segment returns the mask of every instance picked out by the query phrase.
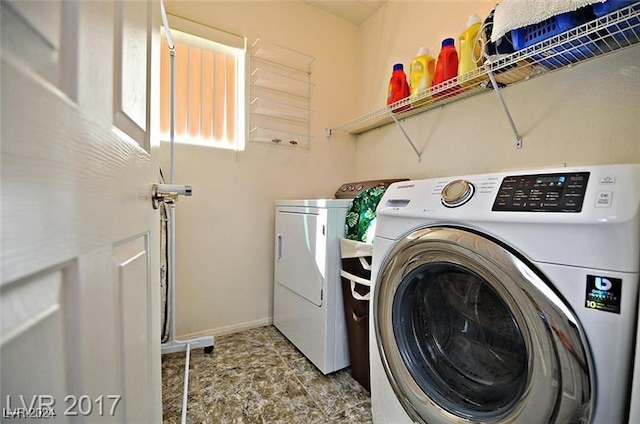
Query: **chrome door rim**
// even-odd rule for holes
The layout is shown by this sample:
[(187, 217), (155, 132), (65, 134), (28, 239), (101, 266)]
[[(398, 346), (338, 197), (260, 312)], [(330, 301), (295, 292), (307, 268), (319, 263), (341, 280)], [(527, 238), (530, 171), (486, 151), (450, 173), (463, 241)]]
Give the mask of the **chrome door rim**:
[[(380, 355), (386, 374), (397, 397), (409, 415), (416, 421), (432, 424), (441, 423), (506, 423), (525, 422), (529, 424), (544, 423), (586, 422), (591, 411), (593, 375), (584, 334), (576, 317), (566, 305), (533, 270), (514, 254), (488, 238), (466, 230), (447, 227), (434, 227), (417, 230), (398, 241), (381, 265), (374, 291), (373, 305), (374, 323)], [(522, 333), (526, 345), (528, 369), (526, 385), (521, 396), (510, 409), (495, 416), (472, 417), (459, 414), (444, 407), (426, 394), (415, 381), (403, 360), (395, 339), (392, 319), (393, 303), (396, 292), (408, 274), (422, 265), (439, 261), (450, 263), (470, 270), (482, 277), (499, 295), (509, 307)]]

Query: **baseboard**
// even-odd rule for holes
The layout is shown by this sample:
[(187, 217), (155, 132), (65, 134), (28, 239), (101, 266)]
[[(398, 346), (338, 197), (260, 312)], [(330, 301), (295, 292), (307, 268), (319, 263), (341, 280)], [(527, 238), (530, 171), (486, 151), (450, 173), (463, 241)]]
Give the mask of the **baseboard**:
[(269, 316), (269, 318), (248, 322), (212, 329), (210, 329), (192, 333), (179, 335), (178, 340), (186, 340), (199, 337), (208, 336), (220, 336), (225, 335), (260, 327), (271, 325), (273, 324), (273, 318)]

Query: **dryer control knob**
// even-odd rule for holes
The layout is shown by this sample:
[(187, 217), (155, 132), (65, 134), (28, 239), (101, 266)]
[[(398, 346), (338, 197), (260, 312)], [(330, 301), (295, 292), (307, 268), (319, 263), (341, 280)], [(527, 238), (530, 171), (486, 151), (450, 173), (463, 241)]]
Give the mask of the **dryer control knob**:
[(441, 196), (442, 202), (444, 206), (454, 208), (463, 205), (471, 199), (475, 191), (474, 185), (465, 180), (456, 180), (449, 183), (442, 189)]

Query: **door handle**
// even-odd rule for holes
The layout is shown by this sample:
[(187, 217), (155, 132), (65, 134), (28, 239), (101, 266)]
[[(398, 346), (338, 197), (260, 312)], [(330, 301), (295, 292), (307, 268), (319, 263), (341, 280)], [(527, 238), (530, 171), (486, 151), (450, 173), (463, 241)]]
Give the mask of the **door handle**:
[(277, 261), (280, 261), (282, 257), (282, 237), (279, 233), (277, 236)]
[(192, 185), (160, 184), (152, 184), (151, 195), (152, 204), (154, 209), (158, 209), (161, 202), (171, 205), (175, 204), (179, 195), (192, 196)]

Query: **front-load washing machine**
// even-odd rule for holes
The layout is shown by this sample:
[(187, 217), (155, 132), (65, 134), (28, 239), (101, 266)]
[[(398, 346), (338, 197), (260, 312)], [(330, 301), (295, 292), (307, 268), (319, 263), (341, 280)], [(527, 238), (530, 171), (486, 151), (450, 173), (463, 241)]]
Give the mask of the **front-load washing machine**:
[(373, 258), (374, 294), (370, 309), (374, 322), (370, 333), (372, 409), (374, 423), (587, 423), (610, 424), (627, 422), (637, 319), (640, 249), (640, 165), (612, 165), (552, 169), (440, 178), (391, 184), (378, 206)]

